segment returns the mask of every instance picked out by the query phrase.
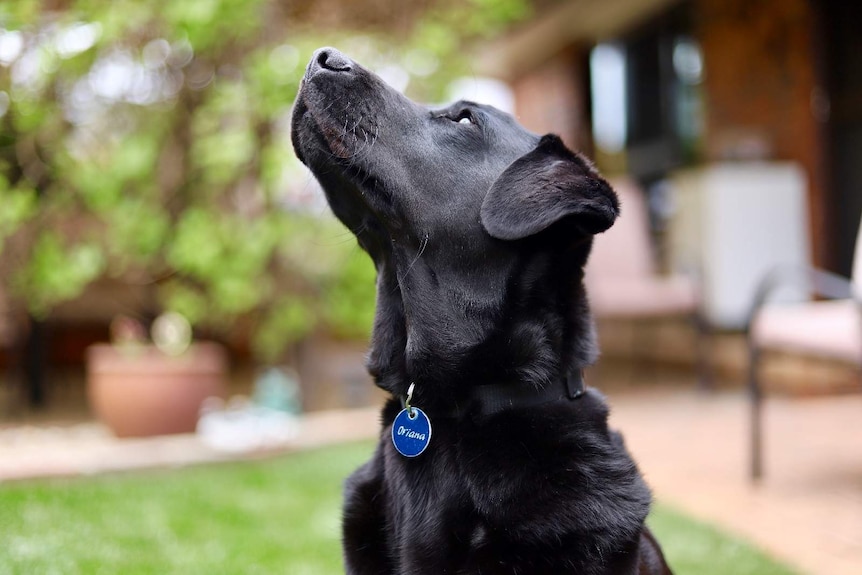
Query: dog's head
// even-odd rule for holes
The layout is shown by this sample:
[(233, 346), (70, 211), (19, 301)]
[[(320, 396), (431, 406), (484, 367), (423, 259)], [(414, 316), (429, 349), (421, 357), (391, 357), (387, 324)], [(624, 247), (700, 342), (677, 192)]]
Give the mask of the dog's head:
[[(463, 101), (444, 108), (428, 108), (414, 103), (338, 51), (327, 47), (317, 51), (308, 65), (294, 109), (292, 138), (297, 154), (320, 181), (334, 214), (357, 236), (359, 244), (372, 256), (378, 271), (378, 306), (369, 367), (380, 385), (395, 392), (402, 381), (447, 380), (512, 377), (547, 379), (577, 363), (590, 362), (595, 352), (580, 280), (593, 235), (610, 227), (619, 212), (615, 193), (584, 157), (568, 150), (556, 135), (540, 137), (522, 128), (512, 117), (491, 107)], [(484, 356), (507, 353), (502, 359)]]

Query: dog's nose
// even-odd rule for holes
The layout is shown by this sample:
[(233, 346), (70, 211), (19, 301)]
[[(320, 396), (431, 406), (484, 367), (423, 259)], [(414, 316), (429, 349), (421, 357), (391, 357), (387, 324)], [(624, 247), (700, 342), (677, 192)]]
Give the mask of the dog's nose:
[(327, 47), (316, 50), (308, 66), (307, 73), (309, 77), (322, 70), (328, 70), (336, 72), (347, 72), (353, 69), (353, 61), (334, 48)]

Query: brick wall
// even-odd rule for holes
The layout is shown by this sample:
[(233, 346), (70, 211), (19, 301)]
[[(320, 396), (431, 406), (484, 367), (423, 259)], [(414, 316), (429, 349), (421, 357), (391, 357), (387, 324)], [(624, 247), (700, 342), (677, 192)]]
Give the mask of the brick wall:
[(588, 105), (589, 86), (585, 82), (586, 74), (584, 53), (576, 48), (571, 48), (536, 64), (511, 82), (516, 102), (516, 115), (521, 123), (530, 130), (540, 134), (553, 133), (559, 134), (569, 146), (581, 150), (589, 150), (591, 142)]
[(824, 176), (822, 161), (823, 148), (822, 127), (812, 111), (812, 98), (817, 88), (815, 68), (814, 15), (807, 0), (695, 0), (695, 29), (703, 47), (706, 75), (705, 84), (707, 117), (706, 150), (707, 160), (713, 161), (754, 154), (782, 160), (794, 160), (803, 166), (809, 177), (809, 205), (814, 259), (817, 264), (827, 264), (825, 234), (827, 222)]

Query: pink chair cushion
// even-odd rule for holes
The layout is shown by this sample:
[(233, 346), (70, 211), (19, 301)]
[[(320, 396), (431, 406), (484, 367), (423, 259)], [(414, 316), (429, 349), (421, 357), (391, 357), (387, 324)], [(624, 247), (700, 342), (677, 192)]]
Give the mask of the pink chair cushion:
[(590, 282), (588, 291), (591, 308), (597, 317), (654, 317), (690, 313), (698, 308), (698, 293), (694, 282), (685, 276), (657, 277), (648, 278), (627, 279), (619, 278), (604, 278)]
[(834, 300), (799, 304), (769, 305), (763, 308), (757, 316), (752, 326), (752, 336), (758, 346), (783, 349), (789, 351), (801, 352), (826, 357), (862, 362), (862, 321), (855, 302), (851, 300)]
[(654, 273), (654, 265), (651, 249), (647, 210), (642, 192), (632, 180), (625, 178), (613, 180), (611, 183), (619, 198), (621, 214), (611, 228), (595, 237), (592, 251), (586, 269), (588, 284), (591, 277), (602, 278), (614, 277), (633, 278), (651, 277)]
[(609, 230), (595, 237), (594, 244), (585, 272), (585, 281), (592, 310), (597, 317), (654, 317), (694, 312), (698, 305), (698, 293), (694, 282), (688, 277), (680, 275), (665, 277), (657, 274), (653, 260), (648, 225), (648, 216), (643, 193), (630, 178), (613, 179), (612, 184), (620, 199), (621, 215)]

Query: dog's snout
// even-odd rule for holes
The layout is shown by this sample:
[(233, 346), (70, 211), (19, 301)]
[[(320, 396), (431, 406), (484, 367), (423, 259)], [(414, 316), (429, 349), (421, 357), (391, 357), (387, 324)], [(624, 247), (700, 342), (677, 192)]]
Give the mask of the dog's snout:
[(335, 72), (348, 72), (352, 70), (354, 65), (350, 59), (336, 49), (327, 47), (317, 50), (312, 57), (308, 67), (307, 73), (308, 77), (322, 70), (327, 70)]

